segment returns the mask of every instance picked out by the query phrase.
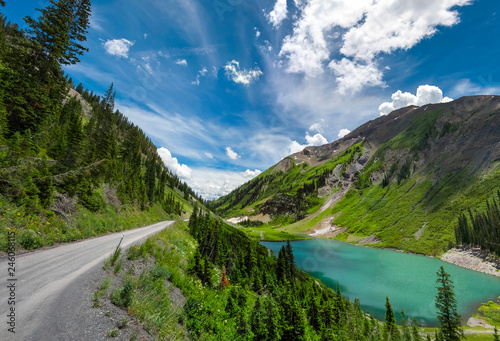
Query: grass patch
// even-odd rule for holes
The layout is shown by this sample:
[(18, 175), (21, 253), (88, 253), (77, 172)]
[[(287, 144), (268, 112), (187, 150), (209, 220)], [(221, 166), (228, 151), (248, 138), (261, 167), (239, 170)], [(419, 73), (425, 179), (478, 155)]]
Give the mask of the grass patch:
[(114, 232), (126, 230), (148, 225), (162, 221), (173, 219), (157, 204), (142, 211), (132, 206), (121, 206), (118, 210), (111, 206), (107, 206), (98, 212), (93, 212), (81, 207), (67, 219), (47, 210), (35, 213), (21, 206), (13, 205), (0, 196), (0, 226), (6, 227), (0, 230), (0, 251), (7, 251), (8, 232), (15, 232), (16, 238), (16, 248), (30, 250), (61, 243), (69, 242)]
[[(478, 310), (478, 314), (475, 315), (475, 317), (483, 319), (489, 324), (498, 327), (500, 327), (500, 304), (492, 301), (488, 301), (490, 302), (485, 303), (484, 302)], [(499, 299), (500, 301), (500, 296)]]

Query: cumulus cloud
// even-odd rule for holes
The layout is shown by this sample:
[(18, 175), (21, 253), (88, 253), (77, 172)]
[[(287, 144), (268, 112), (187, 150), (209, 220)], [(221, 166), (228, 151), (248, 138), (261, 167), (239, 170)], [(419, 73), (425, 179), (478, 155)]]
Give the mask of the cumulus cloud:
[(175, 62), (175, 64), (182, 66), (187, 66), (187, 60), (185, 59), (177, 59)]
[(226, 147), (226, 154), (229, 158), (233, 160), (237, 160), (238, 159), (242, 157), (235, 152), (233, 150), (231, 147)]
[(351, 131), (347, 129), (341, 129), (338, 134), (338, 138), (342, 138), (350, 133)]
[(328, 142), (320, 133), (313, 135), (315, 136), (310, 136), (309, 133), (306, 133), (306, 137), (307, 145), (310, 146), (320, 146), (324, 144), (327, 144)]
[(327, 139), (319, 133), (318, 133), (313, 136), (310, 135), (307, 131), (305, 137), (306, 143), (302, 144), (294, 140), (289, 142), (287, 150), (284, 156), (290, 155), (301, 151), (305, 148), (309, 146), (320, 146), (328, 143)]
[(279, 27), (284, 19), (286, 19), (288, 11), (287, 8), (287, 0), (277, 0), (273, 10), (267, 15), (266, 16), (268, 20), (275, 28), (279, 28)]
[(193, 174), (192, 179), (188, 181), (189, 184), (194, 190), (208, 200), (215, 199), (228, 194), (235, 189), (261, 173), (261, 171), (257, 169), (253, 171), (249, 170), (249, 169), (243, 172), (206, 168), (193, 168)]
[(379, 86), (385, 84), (382, 80), (382, 73), (373, 62), (363, 63), (354, 62), (348, 59), (344, 58), (340, 61), (333, 61), (329, 64), (329, 68), (332, 69), (337, 77), (338, 89), (339, 93), (344, 94), (351, 92), (357, 92), (366, 86)]
[(123, 38), (121, 39), (107, 40), (103, 45), (107, 53), (114, 56), (119, 57), (128, 58), (128, 53), (130, 49), (130, 47), (134, 45), (135, 43)]
[(256, 38), (259, 38), (261, 35), (261, 33), (257, 27), (254, 27), (255, 32), (256, 36)]
[(241, 174), (246, 178), (250, 178), (251, 179), (257, 176), (263, 172), (257, 169), (256, 169), (253, 171), (252, 171), (249, 169), (246, 170), (246, 171)]
[(443, 98), (443, 93), (441, 89), (435, 86), (427, 85), (422, 85), (417, 88), (416, 96), (408, 92), (403, 92), (399, 90), (391, 95), (392, 102), (386, 102), (382, 103), (379, 107), (379, 112), (381, 116), (388, 114), (394, 110), (412, 105), (421, 106), (426, 104), (443, 103), (452, 101), (453, 99), (446, 97)]
[(167, 168), (181, 178), (186, 179), (191, 179), (192, 169), (186, 165), (180, 164), (177, 158), (172, 156), (171, 152), (167, 148), (163, 147), (158, 149), (158, 153), (160, 157), (164, 163)]
[(233, 60), (233, 61), (227, 63), (224, 67), (226, 73), (226, 77), (236, 83), (245, 85), (249, 85), (253, 82), (259, 79), (259, 78), (263, 73), (258, 66), (254, 70), (241, 69), (238, 61)]
[[(306, 2), (299, 1), (299, 18), (294, 25), (293, 33), (284, 38), (280, 55), (287, 60), (286, 71), (293, 73), (302, 73), (309, 77), (316, 77), (324, 72), (324, 66), (328, 64), (335, 73), (341, 91), (355, 92), (366, 86), (381, 86), (383, 73), (375, 62), (381, 54), (389, 54), (397, 50), (406, 50), (411, 48), (422, 40), (435, 34), (440, 26), (453, 26), (459, 22), (459, 16), (456, 7), (470, 4), (473, 0), (425, 0), (417, 2), (410, 0), (395, 1), (391, 0), (318, 0)], [(356, 80), (367, 78), (360, 85)], [(331, 55), (338, 56), (333, 61)]]

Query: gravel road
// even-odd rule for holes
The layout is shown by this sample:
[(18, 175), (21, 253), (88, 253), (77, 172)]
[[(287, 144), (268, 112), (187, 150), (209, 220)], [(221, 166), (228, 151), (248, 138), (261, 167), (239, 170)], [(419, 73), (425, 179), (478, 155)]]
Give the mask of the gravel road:
[[(49, 249), (41, 250), (16, 256), (15, 261), (15, 282), (8, 280), (8, 257), (0, 258), (1, 265), (0, 308), (0, 340), (24, 341), (29, 340), (39, 341), (51, 340), (97, 340), (102, 331), (93, 330), (93, 311), (90, 307), (91, 295), (102, 279), (98, 277), (103, 271), (99, 271), (105, 261), (115, 249), (123, 235), (122, 248), (126, 248), (141, 241), (171, 225), (174, 222), (162, 222), (145, 227), (121, 232), (69, 244), (65, 244)], [(11, 307), (15, 307), (15, 334), (9, 331), (11, 318)], [(15, 305), (7, 304), (12, 291), (15, 295)]]

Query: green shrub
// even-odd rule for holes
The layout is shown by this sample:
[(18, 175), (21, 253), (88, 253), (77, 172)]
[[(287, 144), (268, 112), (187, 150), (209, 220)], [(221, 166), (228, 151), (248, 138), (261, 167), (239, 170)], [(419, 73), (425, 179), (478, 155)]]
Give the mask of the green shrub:
[(160, 265), (156, 265), (151, 271), (151, 275), (154, 282), (155, 281), (158, 279), (166, 280), (170, 279), (171, 275), (171, 274), (166, 267)]
[(134, 295), (134, 286), (132, 281), (128, 276), (127, 278), (124, 285), (124, 286), (118, 289), (113, 290), (112, 294), (111, 295), (111, 302), (116, 305), (118, 306), (127, 307), (131, 305)]
[(18, 233), (17, 238), (18, 243), (24, 247), (27, 250), (35, 249), (43, 246), (43, 239), (39, 232), (29, 229), (31, 230), (22, 230)]

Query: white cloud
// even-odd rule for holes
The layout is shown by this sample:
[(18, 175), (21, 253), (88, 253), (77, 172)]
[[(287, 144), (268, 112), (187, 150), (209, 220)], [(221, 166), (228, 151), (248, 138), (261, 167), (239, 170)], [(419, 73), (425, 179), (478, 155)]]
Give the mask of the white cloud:
[(277, 0), (273, 10), (267, 15), (266, 16), (269, 22), (276, 28), (278, 28), (281, 24), (283, 20), (287, 18), (287, 12), (288, 14), (287, 5), (287, 0)]
[(246, 170), (246, 171), (241, 174), (246, 178), (250, 178), (251, 179), (257, 176), (263, 172), (257, 169), (256, 169), (253, 171), (252, 171), (249, 169)]
[[(192, 85), (196, 85), (196, 86), (200, 85), (200, 78), (206, 75), (208, 71), (206, 67), (203, 67), (198, 73), (196, 79), (196, 80), (191, 82)], [(187, 63), (186, 64), (187, 66)]]
[(261, 35), (261, 33), (257, 27), (254, 27), (255, 32), (256, 36), (256, 38), (259, 38)]
[(315, 136), (310, 136), (309, 133), (306, 133), (306, 137), (307, 145), (310, 146), (320, 146), (328, 143), (328, 142), (320, 133), (313, 135)]
[(134, 45), (135, 43), (123, 38), (122, 39), (118, 39), (110, 40), (107, 41), (103, 44), (105, 49), (108, 54), (118, 57), (128, 58), (128, 53), (130, 49), (130, 47)]
[(379, 86), (385, 84), (382, 80), (382, 73), (372, 61), (365, 64), (357, 63), (345, 58), (340, 61), (333, 61), (329, 64), (329, 68), (331, 68), (337, 76), (338, 90), (340, 94), (345, 94), (349, 92), (357, 92), (366, 86)]
[(233, 60), (233, 61), (227, 63), (224, 67), (228, 79), (240, 84), (249, 85), (253, 82), (259, 79), (259, 77), (263, 74), (259, 67), (257, 67), (253, 70), (240, 69), (240, 66), (238, 61)]
[(148, 35), (147, 33), (144, 33), (143, 37), (144, 35), (144, 39), (147, 39)]
[[(299, 5), (300, 15), (294, 26), (293, 33), (284, 38), (280, 55), (287, 59), (286, 71), (293, 73), (302, 73), (309, 77), (316, 77), (324, 72), (324, 68), (327, 64), (335, 71), (340, 91), (355, 92), (366, 86), (381, 86), (383, 73), (375, 61), (382, 54), (389, 54), (397, 50), (406, 50), (411, 48), (423, 39), (430, 37), (435, 34), (440, 26), (453, 26), (459, 22), (459, 17), (455, 7), (471, 4), (472, 0), (424, 0), (420, 1), (406, 0), (397, 1), (391, 0), (318, 0), (306, 2), (301, 1)], [(361, 85), (355, 81), (362, 79)], [(339, 56), (332, 60), (332, 56)]]
[[(321, 126), (325, 123), (315, 123), (311, 125), (308, 130), (311, 131), (317, 131), (319, 133), (323, 133), (323, 127)], [(323, 118), (321, 121), (324, 122)]]
[(261, 173), (261, 171), (257, 169), (253, 171), (249, 170), (249, 169), (243, 172), (206, 168), (193, 168), (192, 179), (188, 181), (189, 185), (198, 193), (207, 199), (215, 199), (228, 194), (235, 189)]
[(237, 160), (237, 159), (241, 158), (241, 156), (237, 154), (237, 153), (233, 151), (231, 147), (226, 147), (226, 154), (229, 158), (233, 160)]
[(162, 147), (158, 149), (158, 153), (160, 157), (164, 163), (166, 167), (174, 173), (181, 178), (186, 179), (191, 179), (192, 169), (186, 165), (179, 163), (177, 158), (173, 157), (170, 151), (166, 147)]
[(382, 103), (379, 107), (379, 112), (382, 116), (388, 114), (394, 110), (412, 105), (421, 106), (426, 104), (443, 103), (452, 101), (453, 99), (446, 97), (443, 98), (443, 93), (441, 89), (435, 86), (426, 85), (422, 85), (417, 88), (416, 96), (408, 92), (403, 92), (399, 90), (391, 95), (392, 102), (386, 102)]
[(207, 153), (204, 153), (205, 156), (211, 159), (214, 159), (214, 155), (211, 153), (205, 152)]
[(341, 129), (338, 134), (338, 138), (342, 138), (350, 133), (351, 131), (347, 129)]
[(187, 63), (186, 59), (177, 59), (175, 62), (175, 64), (182, 66), (187, 66), (188, 63)]

